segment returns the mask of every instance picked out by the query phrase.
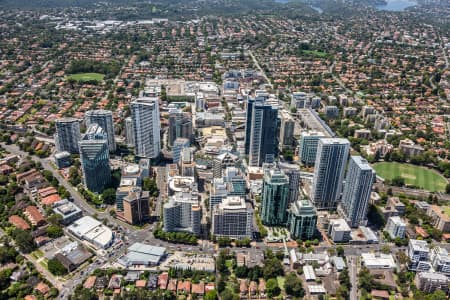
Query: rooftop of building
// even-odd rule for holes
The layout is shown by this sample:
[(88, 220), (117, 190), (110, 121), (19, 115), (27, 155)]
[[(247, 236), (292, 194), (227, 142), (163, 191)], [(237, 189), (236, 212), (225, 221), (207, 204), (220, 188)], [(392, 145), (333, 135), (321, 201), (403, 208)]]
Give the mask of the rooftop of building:
[(64, 199), (54, 203), (54, 211), (64, 216), (70, 215), (77, 212), (81, 211), (81, 209), (73, 203), (67, 200), (68, 199)]
[(222, 209), (229, 210), (233, 210), (246, 209), (247, 205), (246, 207), (245, 199), (239, 196), (227, 196), (221, 201), (223, 202), (219, 204), (219, 208)]
[(413, 249), (415, 251), (429, 252), (429, 246), (427, 242), (428, 241), (420, 240), (410, 239), (409, 242), (410, 245)]
[(330, 219), (329, 221), (331, 226), (332, 224), (333, 228), (335, 228), (341, 231), (351, 231), (351, 229), (348, 224), (345, 220), (346, 219), (340, 218), (336, 218), (338, 219)]
[(321, 140), (320, 138), (320, 143), (324, 144), (325, 145), (331, 145), (335, 144), (346, 145), (350, 145), (350, 143), (348, 139), (342, 138), (322, 138)]
[(392, 255), (391, 254), (375, 253), (362, 253), (361, 256), (363, 262), (365, 266), (369, 267), (368, 268), (372, 267), (377, 268), (381, 267), (388, 268), (395, 268), (396, 264)]
[(395, 224), (399, 226), (406, 226), (406, 223), (398, 216), (392, 216), (388, 219), (391, 221)]
[(291, 204), (291, 212), (295, 215), (299, 216), (300, 215), (307, 215), (305, 214), (312, 215), (316, 215), (316, 210), (314, 206), (310, 200), (305, 199), (303, 200), (298, 200)]
[(67, 228), (78, 236), (94, 241), (104, 247), (113, 239), (113, 235), (111, 230), (107, 227), (97, 220), (89, 216), (84, 216), (76, 221)]
[(447, 276), (443, 274), (439, 273), (431, 272), (418, 272), (416, 276), (420, 278), (432, 280), (447, 281), (449, 280)]
[(360, 169), (365, 170), (373, 170), (373, 168), (372, 168), (367, 160), (361, 156), (351, 156), (351, 159), (357, 164)]

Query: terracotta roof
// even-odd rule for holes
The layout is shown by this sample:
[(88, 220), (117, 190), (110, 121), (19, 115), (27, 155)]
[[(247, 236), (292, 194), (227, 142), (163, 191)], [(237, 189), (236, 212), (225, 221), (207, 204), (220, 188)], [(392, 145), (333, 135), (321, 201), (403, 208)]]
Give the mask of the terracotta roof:
[(178, 281), (177, 290), (178, 291), (183, 291), (189, 293), (190, 293), (191, 289), (191, 282), (189, 281)]
[(146, 282), (148, 281), (144, 280), (137, 280), (135, 283), (136, 287), (139, 288), (145, 288), (146, 286)]
[(46, 221), (44, 217), (41, 213), (36, 206), (27, 206), (25, 209), (25, 213), (30, 222), (34, 225), (37, 225)]
[(54, 194), (57, 194), (57, 190), (53, 187), (48, 187), (46, 188), (40, 189), (38, 192), (40, 198), (44, 198)]
[(50, 289), (48, 285), (43, 282), (40, 282), (35, 288), (36, 290), (45, 295), (46, 294), (48, 293)]
[(54, 194), (52, 195), (51, 195), (40, 200), (43, 205), (52, 205), (52, 204), (61, 200), (61, 198), (58, 194)]
[(214, 283), (207, 283), (205, 286), (205, 293), (212, 290), (215, 290), (215, 286)]
[(177, 280), (175, 279), (170, 279), (168, 284), (167, 286), (167, 290), (172, 291), (176, 291), (177, 289)]
[(165, 289), (167, 288), (168, 280), (168, 273), (163, 273), (158, 276), (158, 284), (160, 289)]
[(429, 236), (429, 235), (425, 230), (424, 228), (417, 226), (415, 226), (415, 230), (417, 234), (424, 238), (428, 238)]
[(24, 297), (24, 300), (37, 300), (37, 297), (33, 295), (28, 295)]
[(89, 276), (85, 282), (83, 286), (84, 288), (89, 289), (93, 288), (95, 284), (96, 280), (96, 276)]
[(205, 284), (202, 282), (198, 283), (200, 284), (192, 284), (192, 287), (191, 292), (199, 295), (203, 295), (205, 290)]
[(264, 279), (260, 279), (259, 283), (258, 288), (260, 292), (264, 292), (266, 288), (266, 283)]
[(24, 219), (17, 215), (13, 215), (9, 217), (9, 222), (15, 226), (16, 227), (24, 230), (28, 230), (31, 228), (30, 226)]
[(389, 299), (389, 295), (388, 291), (382, 290), (372, 290), (371, 294), (372, 296), (373, 297), (385, 299)]

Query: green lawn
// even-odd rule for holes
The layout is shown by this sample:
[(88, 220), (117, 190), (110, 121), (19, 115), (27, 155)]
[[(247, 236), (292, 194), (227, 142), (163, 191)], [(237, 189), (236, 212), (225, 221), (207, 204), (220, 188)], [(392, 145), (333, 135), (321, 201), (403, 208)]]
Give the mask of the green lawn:
[(303, 50), (303, 53), (309, 55), (315, 56), (317, 57), (324, 58), (328, 56), (328, 53), (323, 52), (315, 50)]
[(105, 75), (98, 73), (80, 73), (76, 74), (73, 74), (67, 77), (70, 79), (73, 79), (81, 82), (94, 80), (98, 81), (102, 81)]
[(401, 177), (405, 179), (405, 183), (409, 185), (413, 185), (432, 192), (439, 191), (444, 191), (448, 181), (447, 179), (435, 171), (424, 167), (417, 166), (410, 164), (405, 164), (393, 162), (383, 162), (372, 165), (376, 171), (378, 176), (382, 178), (390, 180), (396, 177)]
[(447, 216), (450, 217), (450, 206), (444, 206), (446, 207), (441, 207)]
[(285, 277), (281, 276), (278, 276), (277, 279), (278, 285), (280, 288), (280, 289), (284, 290)]

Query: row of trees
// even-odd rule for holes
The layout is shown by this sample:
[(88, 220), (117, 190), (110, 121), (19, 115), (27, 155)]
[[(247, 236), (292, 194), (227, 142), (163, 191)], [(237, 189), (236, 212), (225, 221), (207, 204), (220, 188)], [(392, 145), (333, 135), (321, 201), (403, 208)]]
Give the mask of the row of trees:
[(196, 245), (198, 240), (196, 236), (193, 234), (186, 232), (166, 232), (164, 231), (160, 228), (156, 228), (153, 233), (153, 234), (155, 238), (170, 242), (179, 243), (185, 244)]

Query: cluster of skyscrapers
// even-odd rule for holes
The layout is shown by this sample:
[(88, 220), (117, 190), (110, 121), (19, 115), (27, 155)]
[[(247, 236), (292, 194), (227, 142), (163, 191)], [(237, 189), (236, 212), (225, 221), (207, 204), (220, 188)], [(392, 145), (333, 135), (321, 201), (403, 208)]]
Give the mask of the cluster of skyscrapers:
[[(300, 183), (302, 174), (298, 165), (276, 162), (279, 150), (292, 150), (295, 144), (294, 137), (295, 121), (287, 111), (278, 109), (278, 100), (272, 99), (265, 91), (256, 91), (254, 98), (248, 97), (246, 104), (246, 116), (244, 150), (249, 168), (262, 168), (261, 204), (258, 208), (262, 223), (269, 226), (287, 226), (293, 238), (310, 239), (316, 232), (317, 210), (338, 210), (350, 227), (365, 225), (369, 199), (376, 174), (366, 160), (359, 156), (350, 156), (350, 143), (347, 139), (335, 138), (333, 133), (311, 109), (301, 108), (299, 115), (303, 114), (306, 127), (313, 130), (301, 132), (298, 150), (299, 161), (305, 166), (314, 168), (309, 187), (301, 192)], [(134, 147), (136, 156), (146, 159), (147, 165), (128, 166), (123, 172), (121, 185), (117, 191), (117, 212), (130, 223), (140, 223), (149, 218), (148, 195), (142, 191), (142, 175), (148, 176), (149, 160), (160, 157), (161, 147), (159, 97), (139, 97), (130, 103), (131, 116), (125, 120), (126, 143)], [(196, 186), (196, 165), (191, 144), (193, 134), (192, 119), (189, 113), (176, 107), (169, 110), (167, 145), (173, 154), (173, 161), (177, 171), (168, 178), (172, 188), (169, 200), (163, 207), (163, 222), (165, 231), (187, 231), (200, 235), (202, 213)], [(255, 207), (246, 199), (248, 186), (243, 169), (243, 162), (238, 155), (225, 149), (211, 160), (212, 176), (209, 200), (209, 217), (212, 223), (211, 232), (214, 236), (241, 239), (245, 237), (251, 238), (254, 230), (253, 221)], [(108, 154), (116, 151), (112, 113), (105, 110), (91, 110), (85, 116), (86, 132), (81, 136), (79, 120), (72, 118), (60, 119), (56, 121), (55, 139), (58, 152), (80, 154), (84, 184), (89, 190), (100, 193), (112, 181)]]
[(295, 165), (283, 164), (272, 164), (277, 156), (278, 146), (282, 149), (289, 148), (292, 144), (293, 133), (295, 123), (291, 117), (282, 112), (278, 112), (277, 106), (267, 102), (268, 96), (256, 93), (255, 98), (249, 98), (247, 102), (247, 110), (245, 148), (249, 166), (264, 166), (264, 175), (261, 206), (259, 210), (263, 224), (271, 226), (287, 225), (291, 231), (291, 235), (297, 238), (308, 238), (312, 236), (315, 230), (316, 210), (338, 210), (350, 227), (356, 227), (365, 225), (372, 187), (376, 176), (374, 171), (366, 160), (359, 156), (350, 156), (350, 143), (347, 139), (335, 138), (333, 133), (312, 109), (302, 108), (300, 114), (304, 113), (304, 126), (310, 129), (301, 132), (299, 141), (298, 154), (300, 162), (307, 167), (314, 167), (314, 172), (308, 189), (304, 189), (306, 194), (311, 200), (302, 199), (300, 192), (300, 172)]
[(105, 187), (109, 185), (111, 180), (111, 172), (109, 162), (109, 153), (116, 150), (112, 112), (105, 110), (92, 110), (86, 112), (85, 117), (86, 131), (82, 136), (80, 130), (80, 123), (78, 119), (72, 118), (63, 118), (55, 121), (56, 132), (55, 133), (55, 141), (57, 152), (61, 153), (80, 154), (84, 185), (91, 191), (101, 193)]

